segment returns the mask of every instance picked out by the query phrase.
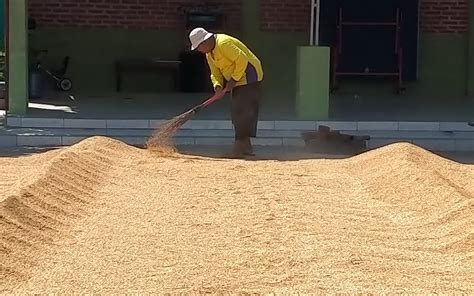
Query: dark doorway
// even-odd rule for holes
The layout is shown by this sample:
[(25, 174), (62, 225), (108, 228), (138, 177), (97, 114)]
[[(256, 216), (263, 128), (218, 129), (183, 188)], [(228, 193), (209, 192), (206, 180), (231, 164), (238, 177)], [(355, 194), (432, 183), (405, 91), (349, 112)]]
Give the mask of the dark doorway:
[[(320, 15), (320, 24), (319, 45), (334, 47), (338, 40), (342, 40), (339, 65), (339, 72), (363, 73), (368, 71), (381, 72), (393, 72), (397, 67), (397, 60), (394, 56), (394, 48), (396, 47), (395, 28), (382, 24), (396, 21), (397, 9), (401, 13), (399, 43), (403, 51), (402, 68), (401, 72), (404, 81), (417, 80), (418, 39), (419, 23), (419, 0), (336, 0), (321, 0)], [(382, 23), (378, 26), (356, 25), (345, 26), (340, 35), (337, 29), (338, 18), (342, 9), (344, 22), (363, 23)]]

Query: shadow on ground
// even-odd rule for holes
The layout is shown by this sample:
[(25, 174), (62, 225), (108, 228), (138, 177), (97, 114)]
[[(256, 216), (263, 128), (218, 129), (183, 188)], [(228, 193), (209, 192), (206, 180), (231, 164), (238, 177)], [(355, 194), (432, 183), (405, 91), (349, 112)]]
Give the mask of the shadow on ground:
[[(313, 159), (341, 159), (351, 157), (350, 155), (344, 154), (344, 151), (332, 151), (322, 154), (309, 152), (305, 147), (279, 147), (257, 146), (255, 149), (255, 156), (245, 158), (249, 161), (275, 160), (280, 161), (293, 161)], [(216, 159), (227, 159), (226, 155), (230, 150), (231, 146), (206, 146), (195, 145), (191, 146), (179, 146), (178, 151), (184, 155), (199, 157), (206, 157)], [(0, 147), (0, 157), (21, 157), (45, 152), (57, 148), (51, 147)], [(439, 156), (464, 164), (474, 164), (474, 152), (438, 152)]]
[(58, 149), (55, 147), (0, 147), (0, 157), (17, 157), (28, 156), (40, 153), (46, 152), (51, 150)]
[[(313, 153), (302, 147), (267, 147), (261, 146), (255, 148), (255, 156), (249, 157), (246, 159), (255, 161), (264, 160), (294, 161), (312, 159), (342, 159), (354, 156), (346, 154), (344, 149), (321, 153)], [(230, 146), (183, 146), (179, 148), (179, 152), (186, 155), (216, 158), (226, 158), (225, 155), (231, 150)], [(474, 164), (474, 152), (434, 152), (440, 156), (464, 164)]]
[[(246, 157), (246, 160), (253, 161), (271, 160), (288, 161), (293, 161), (309, 159), (338, 159), (350, 157), (349, 155), (345, 154), (341, 151), (334, 151), (331, 153), (322, 154), (310, 153), (307, 149), (300, 147), (278, 147), (258, 146), (254, 148), (255, 156)], [(181, 154), (204, 157), (226, 159), (231, 150), (231, 146), (182, 146), (177, 148)]]

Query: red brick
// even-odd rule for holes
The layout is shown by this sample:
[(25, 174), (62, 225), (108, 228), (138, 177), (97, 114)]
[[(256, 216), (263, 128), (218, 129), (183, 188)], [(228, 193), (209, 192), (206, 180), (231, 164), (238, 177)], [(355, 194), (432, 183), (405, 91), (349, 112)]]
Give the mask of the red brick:
[(265, 31), (284, 32), (304, 32), (309, 30), (310, 24), (310, 1), (302, 0), (261, 0), (261, 29)]
[(421, 11), (421, 16), (422, 28), (424, 32), (445, 33), (463, 33), (467, 31), (468, 27), (468, 13), (467, 0), (447, 0), (443, 1), (427, 0), (422, 0)]
[[(29, 8), (31, 16), (37, 19), (38, 25), (52, 27), (72, 26), (77, 27), (105, 27), (103, 18), (127, 19), (127, 23), (122, 25), (127, 28), (147, 28), (151, 29), (170, 28), (180, 28), (184, 27), (183, 20), (178, 11), (181, 6), (192, 4), (199, 4), (203, 1), (192, 0), (61, 0), (29, 0)], [(309, 30), (310, 14), (310, 0), (261, 0), (261, 29), (266, 31), (303, 32)], [(467, 0), (421, 0), (421, 27), (424, 32), (453, 33), (463, 33), (467, 31), (468, 23), (468, 11)], [(212, 0), (210, 4), (220, 4), (226, 12), (228, 19), (228, 29), (236, 29), (240, 28), (241, 6), (241, 0)], [(120, 26), (109, 22), (108, 25), (115, 27)], [(68, 19), (67, 24), (63, 19)]]
[[(48, 27), (72, 27), (91, 28), (95, 27), (102, 28), (106, 27), (115, 28), (138, 28), (159, 29), (163, 28), (172, 29), (180, 29), (184, 27), (184, 20), (180, 14), (179, 8), (184, 6), (202, 4), (202, 1), (194, 0), (29, 0), (29, 8), (30, 16), (35, 18), (39, 26)], [(215, 4), (222, 8), (227, 17), (227, 26), (229, 30), (237, 30), (240, 28), (241, 8), (241, 0), (211, 0), (205, 2), (212, 5)], [(108, 19), (119, 20), (115, 22), (108, 21)]]
[[(286, 32), (303, 31), (309, 31), (310, 13), (310, 1), (302, 0), (261, 0), (261, 29), (265, 31)], [(467, 0), (421, 0), (421, 7), (420, 18), (422, 30), (425, 32), (450, 33), (463, 33), (467, 31), (468, 22), (468, 11)], [(459, 22), (454, 26), (452, 23), (453, 19)]]

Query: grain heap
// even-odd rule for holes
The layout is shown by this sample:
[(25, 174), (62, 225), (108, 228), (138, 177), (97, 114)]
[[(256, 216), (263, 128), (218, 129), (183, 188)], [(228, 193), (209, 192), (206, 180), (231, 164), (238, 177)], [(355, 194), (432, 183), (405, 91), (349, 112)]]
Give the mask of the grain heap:
[(138, 149), (108, 138), (94, 137), (71, 147), (32, 156), (16, 158), (0, 158), (0, 284), (0, 293), (61, 293), (176, 292), (277, 292), (474, 293), (473, 256), (474, 252), (474, 167), (449, 161), (409, 144), (395, 144), (345, 160), (264, 161), (220, 160), (174, 154), (166, 157), (149, 150)]

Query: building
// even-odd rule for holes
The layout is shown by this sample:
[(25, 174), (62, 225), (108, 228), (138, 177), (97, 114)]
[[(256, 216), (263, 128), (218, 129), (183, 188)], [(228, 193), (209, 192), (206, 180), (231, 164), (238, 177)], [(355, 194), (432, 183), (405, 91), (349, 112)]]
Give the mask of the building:
[[(67, 75), (74, 81), (74, 94), (87, 99), (73, 103), (87, 102), (80, 116), (89, 117), (88, 112), (94, 113), (93, 117), (107, 116), (112, 110), (134, 110), (135, 118), (150, 117), (149, 111), (160, 106), (168, 111), (154, 117), (168, 117), (202, 99), (202, 94), (177, 94), (172, 75), (165, 71), (156, 74), (136, 73), (124, 74), (122, 92), (117, 92), (117, 61), (132, 59), (149, 59), (157, 57), (169, 62), (179, 62), (187, 48), (187, 21), (217, 26), (214, 30), (228, 32), (241, 38), (261, 57), (265, 68), (265, 119), (361, 121), (468, 121), (473, 118), (474, 68), (474, 4), (467, 0), (397, 0), (385, 1), (394, 14), (381, 22), (394, 22), (396, 7), (401, 7), (402, 46), (411, 58), (407, 63), (411, 72), (403, 77), (405, 89), (401, 95), (394, 92), (394, 80), (383, 81), (365, 77), (361, 79), (347, 78), (340, 82), (338, 91), (330, 94), (332, 57), (330, 47), (334, 48), (338, 9), (350, 2), (356, 5), (343, 12), (362, 11), (366, 18), (377, 15), (382, 6), (373, 6), (377, 1), (311, 0), (229, 0), (213, 1), (170, 0), (5, 0), (8, 16), (7, 35), (8, 59), (8, 95), (9, 115), (56, 117), (51, 112), (31, 113), (27, 109), (29, 52), (33, 49), (47, 49), (46, 65), (58, 65), (65, 56), (71, 57)], [(142, 99), (123, 101), (123, 97), (133, 97), (138, 93), (149, 93)], [(28, 32), (28, 17), (36, 20), (37, 28)], [(377, 43), (377, 35), (365, 38), (373, 43), (371, 48), (386, 41)], [(204, 117), (221, 119), (220, 115), (209, 112)], [(406, 5), (410, 6), (410, 19), (406, 19)], [(343, 33), (349, 37), (356, 35), (349, 30)], [(352, 59), (357, 59), (358, 51), (354, 50)], [(370, 74), (373, 70), (366, 66), (365, 72)], [(216, 17), (214, 24), (210, 15)]]

